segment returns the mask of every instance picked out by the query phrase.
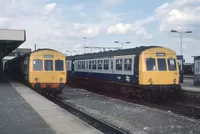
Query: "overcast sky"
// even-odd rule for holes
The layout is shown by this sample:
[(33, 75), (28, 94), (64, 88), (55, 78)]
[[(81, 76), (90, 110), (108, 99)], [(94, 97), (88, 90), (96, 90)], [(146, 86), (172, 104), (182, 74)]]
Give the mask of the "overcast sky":
[[(113, 42), (116, 40), (123, 42), (130, 41), (132, 44), (124, 44), (124, 48), (134, 47), (144, 45), (157, 45), (167, 47), (174, 50), (180, 55), (180, 35), (177, 33), (170, 33), (171, 29), (182, 31), (192, 30), (193, 34), (185, 34), (183, 38), (183, 53), (187, 62), (192, 62), (193, 58), (190, 56), (200, 55), (200, 0), (123, 0), (0, 0), (0, 28), (19, 29), (25, 29), (27, 32), (27, 41), (20, 47), (30, 48), (34, 49), (34, 44), (41, 48), (51, 48), (64, 52), (69, 51), (68, 54), (77, 53), (83, 53), (84, 51), (83, 47), (84, 41), (83, 37), (87, 37), (86, 42), (86, 46), (96, 46), (119, 47), (121, 46)], [(86, 52), (90, 52), (90, 50), (86, 50)]]

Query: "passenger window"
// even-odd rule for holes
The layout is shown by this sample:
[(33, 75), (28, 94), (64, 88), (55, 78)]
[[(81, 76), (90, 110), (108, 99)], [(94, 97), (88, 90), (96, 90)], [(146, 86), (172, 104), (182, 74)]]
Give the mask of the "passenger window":
[(175, 59), (168, 59), (168, 67), (170, 71), (175, 71), (176, 69), (176, 64)]
[(91, 69), (92, 63), (92, 61), (89, 61), (89, 69)]
[(130, 58), (126, 59), (124, 59), (124, 70), (127, 71), (131, 71), (132, 69), (132, 59)]
[(86, 61), (86, 69), (88, 69), (88, 61)]
[(36, 59), (38, 60), (33, 60), (33, 70), (36, 71), (42, 71), (43, 69), (43, 64), (42, 60)]
[[(55, 70), (58, 71), (63, 71), (64, 69), (64, 67), (63, 60), (55, 60)], [(69, 64), (68, 65), (69, 67)]]
[(98, 70), (102, 70), (102, 60), (98, 60)]
[(167, 70), (166, 67), (166, 61), (163, 57), (162, 60), (160, 57), (158, 60), (157, 58), (158, 66), (158, 70), (161, 71), (166, 71)]
[(116, 70), (121, 71), (122, 69), (122, 59), (116, 59)]
[(78, 69), (81, 69), (81, 61), (78, 61)]
[(53, 61), (51, 60), (45, 60), (45, 71), (53, 71)]
[(104, 70), (108, 70), (109, 68), (109, 60), (104, 60)]
[(85, 61), (82, 61), (82, 69), (85, 69)]
[(96, 60), (95, 60), (93, 61), (92, 62), (92, 69), (96, 70)]
[(147, 71), (156, 71), (156, 66), (155, 59), (153, 58), (146, 58), (146, 63)]

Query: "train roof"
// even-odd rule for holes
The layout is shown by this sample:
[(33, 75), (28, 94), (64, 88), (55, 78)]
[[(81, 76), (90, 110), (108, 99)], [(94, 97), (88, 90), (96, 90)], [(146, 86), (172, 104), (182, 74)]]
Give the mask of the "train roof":
[(101, 52), (94, 53), (80, 54), (81, 55), (67, 56), (66, 58), (67, 60), (70, 59), (68, 60), (73, 59), (85, 59), (89, 58), (91, 59), (95, 57), (95, 58), (100, 57), (106, 57), (115, 56), (124, 55), (139, 54), (144, 51), (148, 49), (158, 47), (162, 47), (160, 46), (142, 46), (133, 48), (125, 49), (117, 50), (111, 51), (113, 50), (109, 51)]

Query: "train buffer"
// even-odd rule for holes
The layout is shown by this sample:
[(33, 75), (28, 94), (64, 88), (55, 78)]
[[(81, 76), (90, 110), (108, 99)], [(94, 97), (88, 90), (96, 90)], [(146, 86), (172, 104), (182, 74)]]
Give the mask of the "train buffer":
[(34, 134), (38, 133), (43, 134), (68, 134), (66, 133), (72, 134), (79, 133), (96, 134), (100, 134), (101, 132), (92, 127), (81, 120), (77, 117), (69, 113), (39, 94), (33, 90), (27, 87), (20, 83), (13, 81), (7, 79), (9, 79), (4, 73), (0, 72), (0, 100), (1, 113), (0, 124), (0, 133), (13, 134), (24, 134), (29, 133)]

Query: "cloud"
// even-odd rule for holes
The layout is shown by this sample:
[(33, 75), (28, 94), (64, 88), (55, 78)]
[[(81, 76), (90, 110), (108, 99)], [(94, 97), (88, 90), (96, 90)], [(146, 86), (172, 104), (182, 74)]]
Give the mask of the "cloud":
[(45, 5), (44, 9), (49, 13), (53, 12), (54, 11), (56, 7), (56, 3), (52, 3)]
[(176, 0), (173, 2), (169, 3), (165, 3), (157, 8), (156, 11), (156, 16), (157, 18), (160, 22), (160, 30), (163, 31), (169, 31), (169, 29), (175, 28), (178, 30), (182, 30), (191, 29), (189, 30), (195, 29), (195, 28), (200, 26), (200, 0)]
[(103, 3), (108, 4), (118, 4), (122, 2), (124, 0), (103, 0)]

